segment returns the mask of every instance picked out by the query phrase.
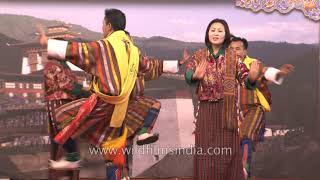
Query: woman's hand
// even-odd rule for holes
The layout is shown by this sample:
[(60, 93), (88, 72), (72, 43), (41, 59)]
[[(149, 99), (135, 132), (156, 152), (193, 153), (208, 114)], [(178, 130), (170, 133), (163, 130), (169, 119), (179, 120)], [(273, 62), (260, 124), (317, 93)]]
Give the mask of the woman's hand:
[(205, 74), (207, 65), (207, 61), (205, 60), (203, 61), (197, 66), (195, 71), (192, 77), (192, 79), (197, 80), (202, 80)]

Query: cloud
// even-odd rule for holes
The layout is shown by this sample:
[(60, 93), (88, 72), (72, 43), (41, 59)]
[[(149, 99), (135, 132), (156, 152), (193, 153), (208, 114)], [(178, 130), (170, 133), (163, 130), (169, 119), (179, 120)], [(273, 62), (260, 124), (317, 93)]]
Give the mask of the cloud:
[[(245, 26), (241, 25), (237, 26), (233, 26), (231, 30), (234, 35), (247, 38), (250, 41), (262, 41), (283, 42), (285, 41), (291, 43), (304, 43), (309, 44), (318, 43), (319, 39), (318, 40), (319, 28), (319, 24), (302, 21), (290, 22), (275, 22), (271, 21), (262, 24), (252, 23)], [(195, 30), (190, 31), (190, 29), (184, 30), (186, 29), (181, 29), (178, 31), (174, 31), (166, 36), (171, 38), (183, 41), (192, 42), (204, 42), (204, 32)]]
[(171, 36), (171, 38), (178, 40), (179, 40), (187, 42), (203, 42), (204, 40), (204, 33), (198, 32), (183, 32), (178, 34), (178, 33)]
[(267, 22), (264, 24), (253, 26), (246, 26), (238, 28), (233, 28), (238, 30), (232, 32), (236, 35), (245, 37), (249, 40), (264, 40), (277, 42), (282, 41), (293, 43), (318, 43), (319, 25), (315, 23), (311, 23), (303, 21), (299, 22)]
[(194, 23), (191, 19), (181, 18), (172, 18), (174, 19), (170, 19), (168, 22), (172, 24), (181, 25), (193, 25)]

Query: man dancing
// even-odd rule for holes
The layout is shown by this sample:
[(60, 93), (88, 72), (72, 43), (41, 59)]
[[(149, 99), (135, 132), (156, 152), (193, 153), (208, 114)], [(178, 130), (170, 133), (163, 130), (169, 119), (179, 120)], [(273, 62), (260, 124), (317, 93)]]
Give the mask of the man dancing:
[[(239, 86), (239, 107), (241, 111), (239, 112), (240, 116), (240, 124), (239, 128), (240, 132), (241, 144), (243, 156), (243, 164), (245, 173), (248, 180), (250, 180), (251, 174), (251, 168), (252, 154), (255, 149), (256, 143), (263, 141), (265, 129), (265, 113), (270, 111), (271, 99), (271, 94), (268, 88), (268, 83), (274, 83), (280, 85), (285, 77), (294, 70), (293, 66), (289, 64), (284, 64), (279, 70), (275, 68), (271, 67), (265, 67), (261, 64), (262, 72), (255, 85), (255, 89), (251, 90)], [(234, 50), (239, 58), (247, 67), (249, 70), (251, 67), (251, 63), (258, 60), (250, 58), (247, 51), (248, 47), (248, 43), (246, 39), (237, 37), (233, 37), (231, 40), (230, 48)]]

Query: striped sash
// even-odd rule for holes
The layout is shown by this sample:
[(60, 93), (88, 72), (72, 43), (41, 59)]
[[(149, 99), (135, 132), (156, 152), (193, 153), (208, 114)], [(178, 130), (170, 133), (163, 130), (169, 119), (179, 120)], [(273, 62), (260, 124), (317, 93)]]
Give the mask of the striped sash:
[(223, 127), (229, 129), (236, 129), (238, 128), (238, 124), (236, 116), (236, 64), (236, 58), (235, 54), (232, 50), (228, 49), (226, 49), (225, 56), (226, 69), (225, 74), (224, 85), (223, 83), (224, 89), (223, 112)]
[[(116, 31), (111, 36), (107, 38), (114, 48), (117, 59), (119, 65), (121, 77), (121, 91), (120, 95), (116, 96), (109, 96), (105, 94), (100, 91), (98, 82), (95, 76), (92, 82), (92, 90), (102, 99), (106, 102), (115, 105), (115, 108), (111, 118), (110, 127), (120, 127), (124, 120), (126, 113), (128, 105), (130, 95), (134, 87), (136, 81), (139, 63), (139, 55), (137, 47), (131, 42), (126, 34), (122, 31)], [(121, 43), (125, 42), (128, 46), (128, 53), (123, 53), (124, 47)], [(127, 66), (128, 60), (129, 58), (129, 63)]]

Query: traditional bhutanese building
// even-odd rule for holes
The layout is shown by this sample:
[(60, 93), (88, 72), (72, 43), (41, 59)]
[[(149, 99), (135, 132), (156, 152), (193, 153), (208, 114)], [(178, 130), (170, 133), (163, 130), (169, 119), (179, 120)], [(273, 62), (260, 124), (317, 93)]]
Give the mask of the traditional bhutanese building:
[(15, 98), (19, 98), (24, 99), (24, 103), (34, 102), (41, 103), (41, 99), (43, 98), (44, 94), (43, 75), (39, 74), (32, 74), (26, 75), (22, 74), (4, 73), (0, 73), (0, 94), (2, 94), (8, 97)]
[[(31, 98), (39, 103), (42, 97), (44, 96), (43, 71), (42, 71), (45, 65), (48, 61), (47, 56), (47, 49), (42, 47), (38, 41), (36, 40), (30, 42), (26, 42), (15, 44), (9, 45), (21, 48), (23, 52), (22, 63), (22, 70), (21, 74), (5, 73), (0, 73), (0, 92), (9, 97), (20, 97), (24, 99), (27, 104)], [(80, 33), (76, 33), (69, 30), (71, 26), (64, 24), (58, 24), (60, 25), (48, 26), (45, 34), (50, 38), (61, 38), (71, 40), (75, 40)], [(84, 86), (87, 87), (91, 78), (87, 74), (82, 71), (74, 71), (78, 78), (78, 82)], [(71, 68), (81, 70), (71, 64)]]
[[(22, 155), (30, 152), (34, 153), (41, 152), (46, 152), (49, 150), (48, 125), (47, 113), (45, 107), (44, 97), (45, 93), (43, 69), (48, 60), (47, 59), (47, 51), (36, 40), (33, 42), (27, 42), (8, 45), (20, 48), (23, 50), (22, 63), (18, 66), (22, 65), (22, 73), (8, 73), (0, 72), (0, 129), (3, 129), (0, 133), (0, 151), (7, 154), (18, 154)], [(51, 26), (47, 28), (47, 36), (52, 38), (76, 39), (76, 34), (69, 31), (69, 27), (65, 25), (60, 25), (56, 26)], [(91, 76), (82, 71), (74, 71), (75, 74), (79, 83), (86, 87), (89, 83)], [(19, 152), (14, 150), (19, 149)]]
[[(22, 62), (22, 74), (28, 74), (41, 70), (45, 65), (47, 61), (48, 63), (47, 54), (47, 49), (41, 46), (39, 42), (35, 39), (34, 41), (30, 42), (25, 42), (17, 44), (13, 44), (9, 46), (16, 46), (22, 48), (23, 53)], [(72, 39), (76, 39), (77, 37), (80, 33), (75, 33), (70, 30), (71, 26), (70, 26), (63, 24), (59, 24), (61, 25), (48, 26), (47, 28), (46, 35), (50, 38), (61, 38), (69, 40)]]
[(72, 39), (76, 38), (79, 33), (77, 33), (70, 31), (70, 28), (71, 26), (64, 24), (59, 24), (61, 25), (49, 26), (47, 27), (47, 31), (46, 35), (50, 38), (57, 38)]
[[(3, 73), (0, 72), (0, 94), (2, 94), (8, 97), (14, 98), (16, 97), (24, 99), (26, 101), (23, 103), (35, 102), (40, 104), (43, 102), (44, 92), (44, 82), (43, 71), (41, 70), (26, 75), (26, 74)], [(78, 83), (82, 84), (84, 87), (88, 87), (90, 80), (90, 76), (84, 72), (82, 71), (72, 71), (76, 74), (78, 82)]]

